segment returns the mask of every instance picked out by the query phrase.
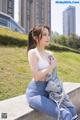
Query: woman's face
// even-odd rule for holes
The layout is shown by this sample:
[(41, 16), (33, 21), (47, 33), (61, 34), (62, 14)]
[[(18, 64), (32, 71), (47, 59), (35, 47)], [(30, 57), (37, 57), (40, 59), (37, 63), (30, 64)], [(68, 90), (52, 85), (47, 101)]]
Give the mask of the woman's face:
[(41, 47), (45, 47), (49, 45), (50, 39), (50, 34), (47, 28), (44, 28), (44, 29), (42, 33), (42, 37), (39, 41), (39, 44)]

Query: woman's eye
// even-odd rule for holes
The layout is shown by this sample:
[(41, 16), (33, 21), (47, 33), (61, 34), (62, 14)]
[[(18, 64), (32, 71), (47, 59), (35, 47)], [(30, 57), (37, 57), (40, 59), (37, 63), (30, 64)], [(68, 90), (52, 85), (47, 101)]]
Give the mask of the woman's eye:
[(47, 34), (46, 34), (42, 34), (42, 36), (51, 36)]
[(43, 34), (43, 36), (47, 36), (47, 34)]

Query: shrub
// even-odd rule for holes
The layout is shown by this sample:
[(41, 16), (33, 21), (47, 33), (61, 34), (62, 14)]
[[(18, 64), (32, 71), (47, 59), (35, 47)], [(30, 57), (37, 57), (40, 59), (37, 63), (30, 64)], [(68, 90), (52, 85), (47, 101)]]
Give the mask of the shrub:
[(26, 34), (24, 34), (17, 32), (10, 31), (9, 29), (1, 28), (0, 29), (0, 45), (10, 45), (14, 46), (12, 45), (21, 46), (26, 46), (27, 45), (27, 41), (28, 37)]
[(46, 48), (50, 50), (63, 51), (71, 51), (77, 53), (79, 53), (80, 55), (80, 51), (74, 49), (64, 46), (58, 44), (54, 44), (54, 42), (52, 45), (52, 43)]

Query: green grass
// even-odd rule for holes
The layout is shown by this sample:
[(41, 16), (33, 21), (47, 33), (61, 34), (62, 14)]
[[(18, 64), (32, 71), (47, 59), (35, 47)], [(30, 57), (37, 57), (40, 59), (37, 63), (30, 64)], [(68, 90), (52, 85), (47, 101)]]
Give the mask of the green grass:
[(18, 33), (20, 32), (11, 31), (10, 29), (6, 28), (0, 28), (0, 36), (4, 36), (14, 38), (16, 39), (27, 40), (28, 36), (26, 34)]
[[(26, 47), (11, 47), (7, 46), (9, 47), (0, 46), (0, 100), (1, 100), (13, 97), (19, 95), (24, 94), (26, 90), (27, 86), (31, 79), (31, 73), (27, 58), (27, 56)], [(58, 65), (58, 70), (59, 78), (65, 81), (76, 82), (80, 82), (80, 54), (75, 53), (71, 52), (62, 52), (56, 51), (58, 52), (53, 51), (53, 53), (57, 59)]]
[(64, 52), (54, 52), (55, 57), (57, 58), (58, 68), (58, 74), (60, 79), (67, 82), (80, 82), (80, 54), (79, 54), (72, 52), (66, 52), (62, 51)]
[[(6, 99), (9, 98), (20, 95), (25, 93), (27, 86), (30, 81), (32, 77), (30, 69), (27, 58), (27, 51), (26, 47), (23, 47), (22, 41), (26, 41), (28, 37), (29, 36), (16, 32), (10, 31), (9, 29), (1, 28), (0, 29), (0, 100)], [(60, 79), (67, 82), (80, 82), (80, 54), (79, 54), (74, 50), (64, 47), (53, 45), (49, 48), (53, 51), (53, 53), (57, 59), (58, 65), (58, 74)], [(20, 45), (22, 45), (21, 47), (17, 47)], [(26, 44), (23, 45), (26, 46)], [(5, 45), (7, 46), (4, 46)], [(71, 52), (72, 51), (74, 52)]]
[(19, 95), (24, 93), (26, 89), (28, 83), (31, 79), (31, 75), (28, 62), (27, 59), (27, 55), (26, 48), (10, 47), (0, 47), (0, 100), (8, 98)]

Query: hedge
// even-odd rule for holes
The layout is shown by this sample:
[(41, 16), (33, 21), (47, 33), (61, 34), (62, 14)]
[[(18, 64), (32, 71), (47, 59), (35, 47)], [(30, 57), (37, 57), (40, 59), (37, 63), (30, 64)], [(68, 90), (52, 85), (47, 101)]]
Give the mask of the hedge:
[(6, 28), (0, 28), (0, 45), (13, 45), (22, 46), (27, 45), (27, 41), (28, 37), (26, 34), (24, 34), (17, 32), (12, 31)]

